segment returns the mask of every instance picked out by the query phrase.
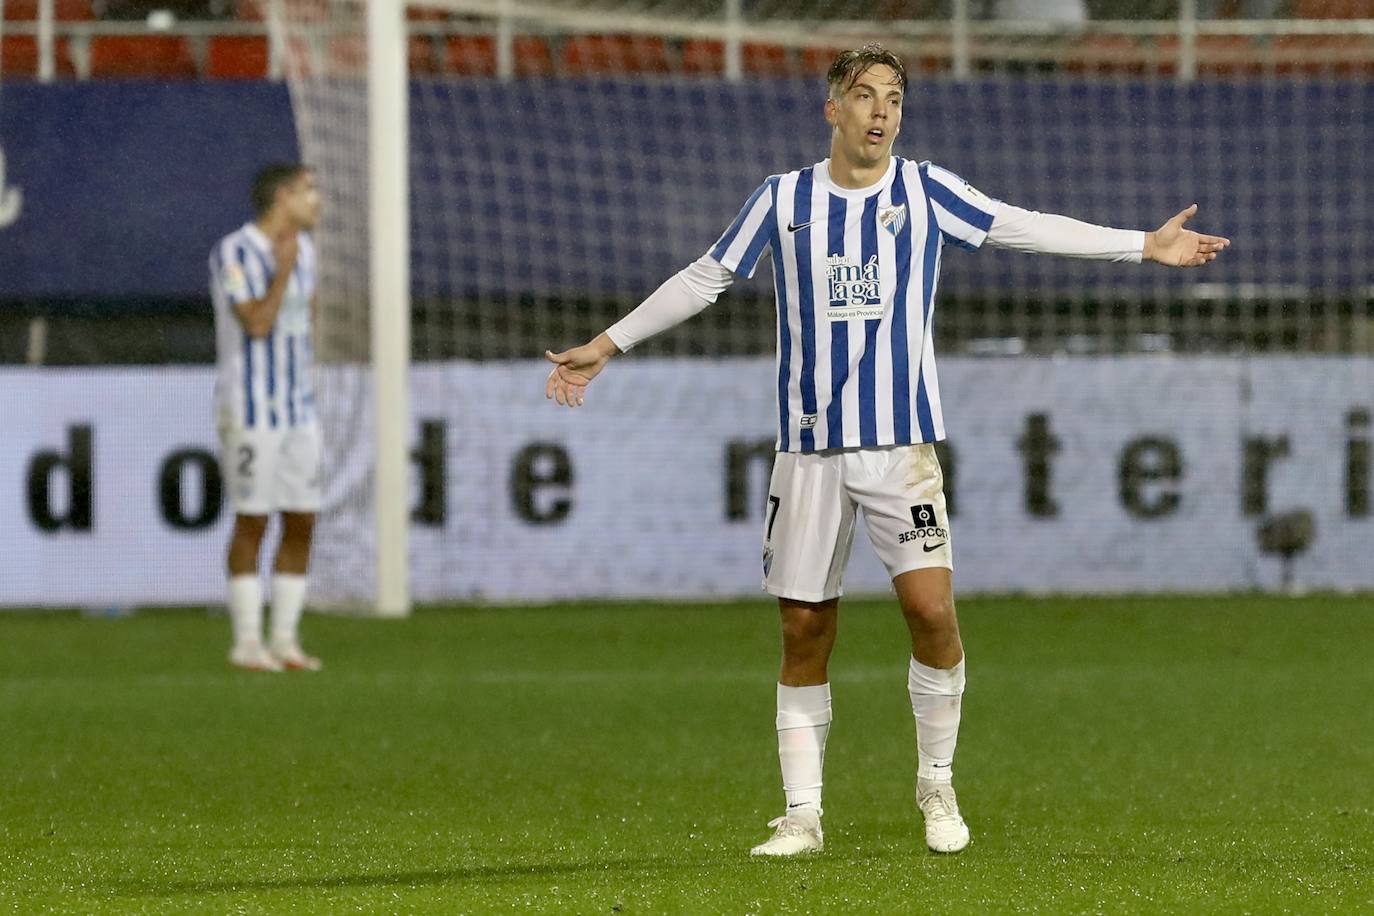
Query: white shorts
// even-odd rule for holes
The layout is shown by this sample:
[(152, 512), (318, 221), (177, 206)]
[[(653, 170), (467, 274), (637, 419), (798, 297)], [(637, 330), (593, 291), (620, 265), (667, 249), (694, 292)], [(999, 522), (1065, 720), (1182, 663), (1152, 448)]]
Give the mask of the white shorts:
[(312, 513), (319, 511), (321, 500), (320, 477), (321, 439), (317, 423), (309, 423), (292, 427), (245, 428), (225, 425), (220, 429), (222, 469), (230, 504), (239, 515), (268, 515), (278, 511)]
[(869, 538), (891, 577), (916, 569), (935, 567), (953, 568), (942, 472), (932, 444), (776, 454), (764, 522), (764, 590), (773, 595), (811, 603), (841, 596), (843, 574), (850, 555), (858, 507), (862, 509)]

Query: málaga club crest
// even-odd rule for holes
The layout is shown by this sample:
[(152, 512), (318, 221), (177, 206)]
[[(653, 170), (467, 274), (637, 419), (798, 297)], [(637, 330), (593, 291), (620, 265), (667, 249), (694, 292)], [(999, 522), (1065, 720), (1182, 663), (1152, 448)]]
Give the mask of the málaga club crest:
[(880, 210), (878, 216), (879, 223), (895, 236), (900, 232), (905, 223), (907, 214), (907, 207), (905, 203), (901, 205)]

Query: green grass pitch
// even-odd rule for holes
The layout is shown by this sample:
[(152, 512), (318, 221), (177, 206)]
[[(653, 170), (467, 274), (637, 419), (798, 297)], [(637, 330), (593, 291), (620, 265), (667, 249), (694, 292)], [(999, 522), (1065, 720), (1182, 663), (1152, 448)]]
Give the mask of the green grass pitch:
[(975, 842), (959, 857), (928, 855), (913, 801), (915, 740), (905, 686), (905, 631), (891, 601), (853, 601), (842, 608), (840, 640), (831, 670), (836, 714), (826, 762), (826, 852), (804, 861), (752, 862), (746, 852), (782, 807), (772, 721), (778, 637), (775, 610), (763, 600), (724, 605), (631, 604), (499, 609), (428, 609), (403, 622), (307, 617), (306, 641), (328, 664), (322, 674), (250, 675), (226, 667), (227, 621), (196, 611), (145, 613), (123, 620), (83, 620), (73, 614), (0, 613), (0, 910), (28, 913), (629, 913), (1374, 912), (1374, 602), (1367, 598), (964, 599), (960, 607), (970, 675), (955, 781)]

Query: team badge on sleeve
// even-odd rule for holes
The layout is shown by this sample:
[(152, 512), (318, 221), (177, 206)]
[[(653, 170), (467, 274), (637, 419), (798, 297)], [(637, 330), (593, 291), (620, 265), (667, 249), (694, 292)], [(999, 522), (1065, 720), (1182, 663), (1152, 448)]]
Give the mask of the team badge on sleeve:
[(222, 284), (226, 294), (235, 299), (241, 299), (247, 297), (249, 293), (247, 277), (242, 267), (236, 263), (230, 263), (224, 267)]

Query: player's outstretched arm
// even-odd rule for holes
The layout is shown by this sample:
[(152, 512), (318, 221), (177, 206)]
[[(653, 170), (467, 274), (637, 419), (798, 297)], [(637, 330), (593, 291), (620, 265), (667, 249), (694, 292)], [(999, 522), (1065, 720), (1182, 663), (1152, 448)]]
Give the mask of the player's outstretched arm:
[(733, 279), (732, 273), (709, 255), (704, 256), (671, 277), (629, 314), (588, 343), (557, 354), (546, 351), (546, 358), (555, 364), (546, 382), (546, 396), (568, 407), (580, 406), (584, 401), (586, 387), (612, 357), (629, 350), (637, 344), (690, 318), (711, 304)]
[(559, 353), (554, 353), (546, 350), (545, 357), (554, 364), (546, 383), (546, 397), (554, 399), (561, 405), (575, 407), (583, 404), (587, 385), (602, 369), (613, 356), (623, 352), (604, 331), (588, 343)]
[(1231, 243), (1227, 238), (1203, 234), (1184, 228), (1184, 223), (1196, 213), (1198, 208), (1196, 204), (1192, 204), (1167, 221), (1156, 231), (1146, 233), (1142, 256), (1144, 260), (1152, 260), (1168, 266), (1179, 267), (1196, 267), (1214, 260), (1220, 251)]

